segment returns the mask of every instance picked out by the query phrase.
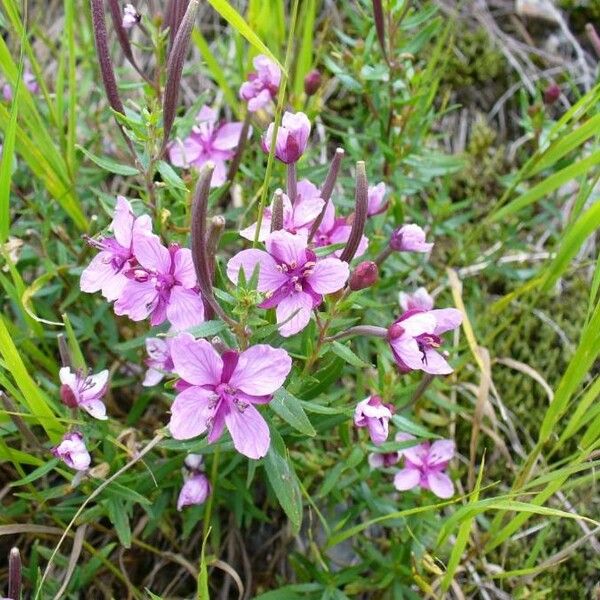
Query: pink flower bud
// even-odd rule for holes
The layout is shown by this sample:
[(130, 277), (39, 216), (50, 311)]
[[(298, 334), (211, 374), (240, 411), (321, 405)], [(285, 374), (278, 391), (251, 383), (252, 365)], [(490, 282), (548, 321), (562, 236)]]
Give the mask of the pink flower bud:
[(139, 23), (141, 19), (141, 15), (140, 15), (135, 7), (131, 4), (126, 4), (124, 8), (123, 14), (122, 25), (124, 29), (130, 29)]
[(388, 340), (392, 340), (396, 339), (400, 337), (404, 334), (405, 330), (400, 324), (401, 323), (396, 322), (391, 325), (388, 329)]
[(202, 473), (197, 473), (186, 480), (180, 492), (177, 503), (177, 510), (180, 511), (186, 506), (199, 505), (204, 503), (211, 491), (211, 486), (206, 476)]
[(356, 291), (367, 288), (375, 284), (378, 278), (378, 267), (373, 261), (365, 261), (356, 266), (349, 279), (349, 286), (351, 290)]
[(311, 96), (315, 94), (321, 85), (321, 73), (316, 69), (312, 69), (306, 76), (304, 80), (304, 90), (307, 96)]
[(91, 458), (84, 441), (82, 434), (78, 432), (72, 432), (64, 435), (63, 439), (59, 445), (52, 449), (53, 455), (61, 460), (68, 466), (76, 470), (81, 471), (87, 470), (91, 462)]
[(356, 427), (360, 428), (364, 427), (368, 428), (369, 434), (372, 442), (376, 445), (382, 444), (388, 438), (388, 424), (392, 414), (387, 405), (383, 403), (379, 396), (373, 395), (358, 403), (355, 410), (354, 417), (354, 422)]
[[(283, 116), (281, 125), (277, 132), (275, 152), (275, 157), (283, 163), (288, 164), (297, 162), (304, 152), (306, 148), (311, 129), (311, 124), (307, 116), (301, 112), (295, 113), (286, 112)], [(274, 127), (274, 123), (270, 123), (263, 141), (264, 150), (270, 153)]]
[(548, 105), (552, 105), (559, 99), (561, 92), (560, 87), (556, 83), (552, 83), (546, 88), (544, 92), (544, 103)]
[(421, 227), (415, 224), (407, 224), (395, 230), (392, 235), (389, 243), (392, 250), (399, 251), (425, 253), (429, 252), (433, 248), (433, 243), (427, 243), (425, 240), (425, 232)]

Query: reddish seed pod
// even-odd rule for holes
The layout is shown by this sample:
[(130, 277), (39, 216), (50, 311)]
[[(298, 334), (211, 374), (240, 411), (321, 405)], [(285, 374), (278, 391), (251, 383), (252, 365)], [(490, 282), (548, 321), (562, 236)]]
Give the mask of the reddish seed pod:
[(548, 105), (552, 105), (559, 99), (561, 92), (560, 87), (556, 83), (552, 83), (554, 84), (549, 85), (544, 92), (544, 103)]
[(378, 266), (372, 261), (363, 261), (354, 270), (350, 276), (348, 284), (351, 290), (356, 291), (367, 288), (375, 284), (378, 278)]
[(321, 77), (321, 73), (316, 69), (312, 69), (306, 76), (304, 80), (304, 90), (307, 96), (311, 96), (315, 94), (321, 85), (322, 78)]

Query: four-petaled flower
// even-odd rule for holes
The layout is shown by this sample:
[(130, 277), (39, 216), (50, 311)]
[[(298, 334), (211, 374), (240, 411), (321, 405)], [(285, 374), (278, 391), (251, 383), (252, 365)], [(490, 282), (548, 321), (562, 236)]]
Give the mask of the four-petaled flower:
[(389, 421), (393, 415), (389, 405), (384, 404), (379, 396), (373, 395), (358, 403), (355, 409), (354, 418), (354, 422), (355, 426), (360, 428), (367, 427), (371, 440), (376, 445), (380, 445), (387, 440), (389, 429)]
[(94, 375), (84, 375), (78, 370), (74, 372), (68, 367), (62, 367), (59, 372), (59, 376), (61, 383), (60, 394), (62, 402), (71, 408), (80, 407), (85, 410), (93, 417), (100, 420), (107, 419), (105, 406), (101, 399), (106, 393), (109, 374), (109, 370), (104, 370)]
[(217, 124), (217, 111), (205, 105), (200, 111), (196, 119), (196, 123), (188, 137), (183, 140), (177, 140), (169, 145), (169, 156), (171, 163), (177, 166), (186, 168), (192, 166), (198, 169), (211, 160), (214, 165), (214, 170), (211, 181), (211, 187), (217, 187), (225, 183), (227, 171), (225, 162), (233, 157), (241, 135), (243, 124), (239, 122)]
[[(431, 444), (426, 441), (399, 452), (404, 458), (404, 468), (398, 471), (394, 478), (394, 486), (401, 491), (408, 490), (418, 486), (424, 489), (430, 490), (437, 496), (443, 499), (451, 498), (454, 493), (454, 484), (445, 471), (455, 452), (455, 443), (451, 440), (437, 440)], [(408, 440), (415, 438), (409, 434), (399, 434), (396, 439)]]
[(324, 294), (334, 293), (343, 287), (349, 275), (348, 264), (332, 257), (318, 260), (313, 252), (307, 248), (307, 240), (305, 236), (291, 234), (285, 231), (274, 231), (266, 240), (266, 252), (255, 248), (242, 251), (228, 261), (227, 274), (232, 282), (237, 283), (241, 268), (249, 280), (257, 266), (259, 270), (257, 290), (267, 294), (265, 299), (259, 306), (263, 308), (276, 308), (276, 315), (281, 335), (287, 337), (301, 331), (309, 322), (312, 309), (320, 305)]
[(74, 431), (64, 435), (60, 444), (51, 450), (53, 455), (61, 460), (69, 467), (79, 471), (86, 471), (91, 462), (91, 458), (85, 444), (83, 436), (78, 432)]
[(397, 229), (393, 232), (389, 243), (392, 250), (405, 252), (426, 253), (430, 252), (434, 244), (425, 241), (425, 232), (421, 227), (415, 224), (407, 224)]
[[(288, 164), (297, 162), (304, 152), (307, 144), (311, 129), (311, 124), (307, 116), (301, 112), (295, 113), (285, 112), (283, 116), (281, 124), (277, 131), (275, 150), (275, 157), (283, 163)], [(263, 139), (263, 144), (265, 152), (270, 152), (274, 126), (271, 122)]]
[(437, 350), (440, 346), (442, 341), (440, 337), (443, 333), (458, 327), (462, 321), (462, 314), (458, 309), (449, 308), (428, 311), (410, 310), (403, 314), (388, 330), (389, 342), (399, 369), (404, 372), (419, 370), (432, 374), (442, 375), (451, 373), (453, 370), (446, 360)]
[(291, 368), (291, 359), (285, 350), (265, 345), (254, 345), (242, 352), (226, 351), (221, 357), (205, 339), (196, 340), (189, 334), (183, 333), (172, 339), (171, 353), (174, 364), (174, 371), (189, 386), (178, 394), (172, 406), (169, 430), (175, 439), (191, 439), (207, 431), (210, 444), (221, 436), (226, 425), (236, 450), (250, 458), (257, 459), (266, 455), (270, 444), (270, 434), (267, 424), (254, 405), (267, 403), (271, 400), (272, 394), (282, 386)]
[(126, 315), (134, 321), (140, 321), (150, 316), (150, 325), (158, 325), (168, 320), (176, 330), (186, 329), (204, 321), (204, 306), (197, 287), (197, 281), (190, 250), (186, 248), (181, 248), (176, 244), (172, 244), (167, 248), (161, 244), (159, 237), (153, 234), (134, 234), (133, 249), (139, 266), (128, 273), (128, 281), (114, 307), (116, 315)]
[(273, 101), (277, 94), (281, 79), (281, 72), (277, 64), (264, 55), (258, 55), (253, 60), (255, 71), (248, 75), (248, 80), (241, 85), (239, 92), (240, 98), (246, 101), (250, 112), (255, 112), (266, 106)]
[(173, 364), (169, 348), (170, 340), (152, 337), (146, 339), (145, 344), (148, 357), (145, 362), (148, 367), (142, 385), (148, 387), (156, 385), (163, 379), (166, 373), (172, 372), (173, 368)]
[(80, 281), (81, 290), (88, 293), (102, 291), (102, 295), (110, 302), (119, 298), (128, 280), (126, 274), (135, 263), (133, 248), (133, 237), (135, 233), (150, 232), (152, 228), (150, 217), (146, 215), (135, 217), (130, 204), (124, 196), (118, 196), (111, 226), (114, 237), (101, 236), (97, 239), (88, 239), (88, 243), (100, 251), (82, 273)]

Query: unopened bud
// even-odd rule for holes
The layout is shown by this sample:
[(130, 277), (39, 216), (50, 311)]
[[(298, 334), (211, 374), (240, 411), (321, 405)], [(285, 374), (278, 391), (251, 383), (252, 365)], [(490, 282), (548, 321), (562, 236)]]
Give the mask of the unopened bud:
[(551, 105), (555, 103), (559, 98), (561, 93), (561, 89), (556, 83), (552, 83), (554, 84), (549, 85), (544, 92), (544, 103), (547, 105)]
[(365, 289), (375, 284), (378, 278), (378, 267), (373, 261), (363, 261), (354, 270), (350, 276), (349, 281), (349, 288), (354, 291)]
[(392, 340), (396, 339), (400, 337), (404, 334), (405, 330), (400, 323), (396, 322), (391, 325), (388, 329), (388, 340)]
[(315, 94), (319, 88), (321, 84), (321, 73), (316, 69), (312, 69), (306, 76), (304, 80), (304, 90), (307, 96), (311, 96)]
[(10, 550), (9, 559), (9, 570), (8, 593), (9, 598), (17, 600), (21, 598), (22, 572), (21, 557), (18, 548), (14, 547)]
[(391, 236), (389, 244), (392, 250), (398, 251), (409, 252), (428, 253), (432, 248), (434, 243), (429, 243), (425, 241), (425, 233), (423, 229), (417, 225), (413, 224), (408, 224), (396, 229)]

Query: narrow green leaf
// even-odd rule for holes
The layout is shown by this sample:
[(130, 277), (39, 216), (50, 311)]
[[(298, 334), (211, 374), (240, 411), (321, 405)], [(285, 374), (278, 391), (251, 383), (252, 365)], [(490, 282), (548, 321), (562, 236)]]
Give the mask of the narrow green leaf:
[(357, 368), (367, 368), (372, 365), (370, 365), (361, 360), (349, 347), (337, 341), (333, 341), (332, 346), (332, 351), (338, 356), (344, 360), (351, 365)]
[(283, 388), (276, 391), (272, 400), (269, 404), (270, 408), (295, 429), (308, 436), (315, 436), (316, 432), (313, 427), (302, 407), (301, 401)]
[(104, 170), (116, 174), (126, 176), (131, 176), (139, 174), (139, 170), (138, 169), (115, 161), (105, 157), (99, 157), (79, 145), (75, 146), (79, 150), (93, 162)]
[(43, 476), (50, 471), (55, 468), (58, 463), (58, 459), (53, 458), (44, 463), (44, 464), (33, 471), (30, 474), (23, 478), (10, 484), (11, 487), (17, 487), (29, 484), (35, 481)]
[(114, 526), (120, 542), (126, 549), (131, 547), (132, 534), (126, 507), (124, 503), (114, 498), (109, 498), (104, 503), (106, 506), (109, 519)]

